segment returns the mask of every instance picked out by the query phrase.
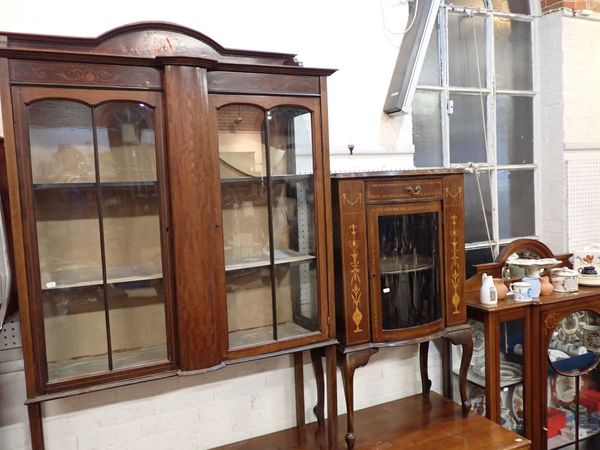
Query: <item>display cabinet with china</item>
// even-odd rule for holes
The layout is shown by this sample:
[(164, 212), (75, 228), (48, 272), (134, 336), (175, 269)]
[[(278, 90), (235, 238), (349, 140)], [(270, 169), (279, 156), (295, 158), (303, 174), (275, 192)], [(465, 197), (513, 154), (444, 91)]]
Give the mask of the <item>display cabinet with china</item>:
[[(336, 303), (337, 326), (340, 343), (338, 361), (342, 368), (347, 409), (347, 444), (351, 449), (354, 444), (353, 382), (356, 369), (367, 364), (370, 358), (379, 348), (420, 343), (421, 381), (425, 395), (431, 387), (427, 372), (427, 360), (429, 341), (443, 336), (465, 348), (460, 373), (462, 377), (461, 392), (465, 393), (467, 371), (472, 347), (470, 327), (466, 323), (466, 306), (463, 296), (464, 261), (463, 214), (463, 174), (460, 170), (441, 169), (385, 173), (333, 174), (334, 241), (336, 262)], [(467, 404), (463, 401), (464, 413), (468, 412)]]
[[(29, 410), (35, 449), (43, 448), (40, 402), (58, 397), (160, 378), (219, 369), (228, 364), (288, 353), (294, 355), (298, 424), (304, 423), (303, 368), (302, 352), (310, 350), (317, 376), (319, 422), (324, 418), (324, 378), (321, 356), (327, 355), (329, 417), (335, 416), (335, 321), (329, 318), (333, 313), (331, 253), (326, 244), (329, 209), (326, 79), (333, 70), (304, 68), (289, 54), (225, 49), (203, 34), (170, 23), (137, 23), (114, 30), (94, 39), (4, 34), (0, 40), (0, 84), (6, 149), (6, 177), (11, 209), (10, 236), (14, 250)], [(335, 447), (334, 433), (329, 432), (330, 448)]]
[[(599, 371), (595, 368), (598, 360), (600, 297), (600, 290), (587, 286), (578, 287), (569, 263), (570, 255), (554, 255), (548, 247), (536, 240), (522, 239), (509, 244), (498, 256), (496, 262), (475, 266), (475, 275), (466, 282), (467, 314), (474, 327), (474, 358), (468, 374), (471, 403), (476, 411), (530, 438), (535, 449), (576, 448), (591, 449), (598, 445), (595, 434), (598, 430), (595, 412), (599, 409), (593, 400), (598, 390)], [(515, 299), (513, 294), (493, 305), (481, 304), (479, 286), (484, 273), (500, 278), (504, 275), (506, 285), (528, 275), (526, 267), (548, 268), (552, 266), (562, 266), (550, 270), (554, 292), (534, 298)], [(507, 262), (521, 260), (515, 266)], [(522, 259), (533, 259), (529, 264)]]

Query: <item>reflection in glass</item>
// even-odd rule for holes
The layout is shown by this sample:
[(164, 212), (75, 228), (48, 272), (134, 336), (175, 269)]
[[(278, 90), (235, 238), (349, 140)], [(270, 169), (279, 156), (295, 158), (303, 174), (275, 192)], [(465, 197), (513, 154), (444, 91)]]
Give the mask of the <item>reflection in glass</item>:
[(32, 178), (34, 185), (53, 183), (92, 183), (96, 181), (92, 124), (92, 109), (88, 106), (74, 101), (56, 100), (45, 100), (34, 103), (28, 107), (28, 115)]
[(492, 0), (493, 10), (500, 11), (509, 13), (524, 14), (530, 14), (529, 1), (527, 0)]
[(314, 260), (300, 263), (281, 264), (276, 266), (277, 300), (277, 339), (283, 339), (301, 336), (319, 329), (319, 315), (317, 299), (317, 287), (316, 264)]
[(506, 428), (522, 435), (525, 430), (524, 393), (527, 388), (523, 383), (524, 371), (524, 364), (525, 322), (523, 318), (500, 323), (499, 355), (500, 359), (499, 364), (500, 388), (498, 392), (501, 408), (504, 412), (501, 423)]
[(319, 330), (320, 322), (317, 299), (317, 277), (313, 164), (312, 113), (305, 108), (294, 106), (281, 106), (265, 111), (255, 106), (233, 104), (218, 109), (219, 137), (219, 151), (221, 163), (223, 231), (226, 268), (229, 348), (234, 349), (304, 335)]
[(498, 164), (527, 164), (533, 162), (533, 99), (530, 97), (525, 97), (501, 95), (497, 95), (496, 99), (497, 105), (497, 152)]
[(398, 329), (431, 323), (441, 318), (441, 310), (439, 298), (439, 266), (438, 215), (435, 211), (426, 213), (382, 216), (378, 218), (380, 262), (382, 317), (383, 330)]
[[(465, 189), (465, 242), (470, 243), (486, 241), (491, 240), (492, 226), (492, 210), (491, 199), (490, 176), (489, 172), (485, 171), (479, 171), (478, 174), (466, 174), (464, 179)], [(488, 236), (485, 223), (484, 214), (489, 228), (490, 236)], [(480, 188), (483, 199), (483, 207), (479, 192)]]
[(496, 79), (497, 89), (524, 90), (532, 90), (532, 67), (531, 26), (531, 22), (524, 22), (495, 17), (494, 20), (494, 31)]
[[(218, 112), (218, 128), (220, 171), (222, 178), (239, 177), (266, 177), (266, 160), (264, 126), (265, 113), (262, 109), (249, 105), (235, 104), (222, 107)], [(276, 160), (281, 152), (274, 151)]]
[(270, 172), (272, 176), (285, 174), (292, 175), (301, 175), (312, 174), (313, 169), (311, 113), (304, 108), (295, 106), (280, 106), (269, 110), (267, 114), (269, 135), (270, 157)]
[(535, 235), (535, 219), (534, 174), (533, 170), (498, 170), (498, 190), (499, 230), (501, 239), (517, 237), (530, 236)]
[(269, 267), (257, 268), (230, 271), (226, 273), (228, 330), (229, 348), (243, 347), (268, 342), (274, 339), (272, 298), (271, 293), (271, 272)]
[(484, 17), (461, 15), (449, 13), (448, 17), (449, 85), (457, 87), (485, 88), (487, 72), (485, 55), (486, 41)]
[(96, 132), (98, 141), (98, 154), (101, 182), (128, 182), (157, 181), (155, 143), (153, 121), (153, 110), (149, 107), (142, 104), (129, 102), (110, 102), (97, 107), (95, 111)]
[(561, 320), (555, 328), (552, 333), (548, 349), (548, 360), (554, 371), (564, 376), (579, 376), (595, 368), (600, 360), (600, 316), (592, 311), (578, 311), (570, 314)]
[(412, 113), (413, 123), (413, 141), (415, 146), (414, 163), (416, 167), (439, 167), (443, 166), (442, 146), (442, 126), (440, 106), (440, 93), (431, 91), (417, 90), (413, 102), (413, 109)]
[(450, 147), (450, 163), (487, 162), (487, 153), (486, 134), (485, 129), (487, 121), (487, 115), (486, 108), (487, 96), (460, 94), (455, 93), (450, 96), (454, 106), (454, 112), (449, 117)]

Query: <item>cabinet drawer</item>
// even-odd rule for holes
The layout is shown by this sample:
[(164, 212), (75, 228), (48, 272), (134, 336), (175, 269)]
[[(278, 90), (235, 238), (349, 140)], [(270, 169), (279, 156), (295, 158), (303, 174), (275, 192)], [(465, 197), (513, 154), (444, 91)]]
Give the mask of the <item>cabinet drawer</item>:
[(413, 179), (415, 180), (389, 181), (378, 182), (376, 181), (366, 183), (366, 195), (367, 201), (372, 200), (409, 200), (425, 198), (428, 199), (441, 197), (442, 193), (442, 181), (439, 179)]

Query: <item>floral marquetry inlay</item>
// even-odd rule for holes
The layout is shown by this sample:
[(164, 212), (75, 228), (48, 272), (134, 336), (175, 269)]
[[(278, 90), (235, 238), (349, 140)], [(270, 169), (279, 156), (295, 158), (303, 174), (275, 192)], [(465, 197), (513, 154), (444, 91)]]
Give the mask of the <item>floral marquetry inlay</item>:
[(460, 283), (460, 268), (458, 252), (459, 251), (458, 244), (457, 215), (452, 214), (451, 219), (451, 236), (452, 254), (451, 259), (452, 263), (451, 268), (451, 281), (453, 289), (452, 303), (454, 307), (453, 314), (460, 314), (460, 310), (458, 308), (461, 302), (461, 298), (458, 292)]
[(349, 228), (351, 233), (351, 238), (349, 242), (351, 262), (350, 267), (350, 283), (351, 297), (354, 310), (352, 315), (352, 319), (355, 325), (354, 333), (358, 333), (363, 331), (360, 327), (363, 317), (363, 315), (360, 310), (361, 299), (362, 295), (360, 275), (360, 271), (359, 254), (358, 250), (359, 246), (359, 242), (356, 237), (356, 233), (358, 228), (357, 224), (351, 224)]

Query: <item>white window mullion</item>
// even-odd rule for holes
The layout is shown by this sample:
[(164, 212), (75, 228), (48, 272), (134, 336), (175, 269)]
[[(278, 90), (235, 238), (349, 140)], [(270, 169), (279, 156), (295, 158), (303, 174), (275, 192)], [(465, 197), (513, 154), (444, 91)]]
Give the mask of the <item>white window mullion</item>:
[(440, 27), (440, 31), (438, 35), (439, 40), (440, 58), (441, 80), (443, 89), (440, 95), (442, 123), (442, 144), (443, 166), (450, 167), (450, 157), (449, 116), (447, 110), (449, 99), (449, 77), (448, 62), (449, 58), (448, 43), (448, 13), (446, 8), (440, 8), (438, 19)]

